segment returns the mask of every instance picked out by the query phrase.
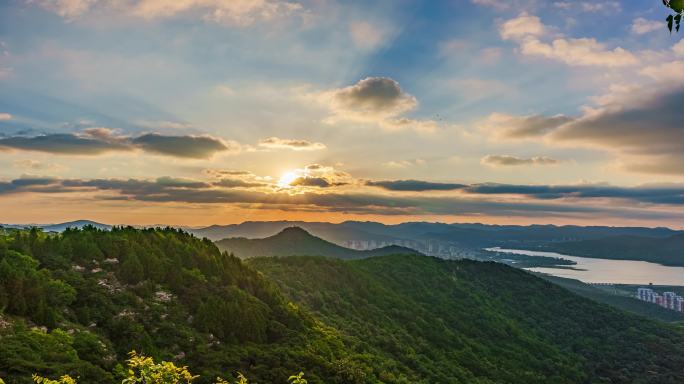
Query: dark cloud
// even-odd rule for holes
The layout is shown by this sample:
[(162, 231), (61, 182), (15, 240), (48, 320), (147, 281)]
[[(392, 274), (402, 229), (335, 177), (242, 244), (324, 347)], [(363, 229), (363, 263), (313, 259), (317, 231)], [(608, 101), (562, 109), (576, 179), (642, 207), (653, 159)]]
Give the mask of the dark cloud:
[(230, 170), (210, 169), (205, 169), (203, 172), (208, 175), (216, 177), (224, 177), (222, 176), (236, 177), (253, 176), (253, 173), (249, 171), (239, 170)]
[(574, 118), (562, 115), (550, 116), (537, 115), (529, 116), (514, 116), (494, 114), (489, 117), (485, 123), (485, 128), (492, 131), (506, 138), (519, 139), (538, 137), (547, 134), (561, 126), (574, 120)]
[[(641, 209), (636, 205), (616, 205), (603, 203), (597, 206), (559, 200), (565, 198), (616, 198), (655, 204), (684, 205), (684, 186), (650, 186), (631, 188), (597, 185), (559, 186), (539, 186), (488, 184), (461, 186), (461, 193), (453, 196), (415, 195), (394, 196), (369, 193), (317, 193), (309, 192), (294, 194), (283, 192), (267, 192), (220, 186), (214, 183), (165, 177), (154, 180), (122, 179), (62, 179), (27, 177), (0, 183), (0, 194), (37, 193), (59, 193), (88, 192), (95, 193), (95, 199), (164, 203), (168, 202), (198, 204), (234, 204), (248, 208), (261, 209), (279, 209), (326, 212), (351, 212), (367, 214), (404, 215), (428, 214), (441, 215), (485, 215), (538, 217), (579, 217), (595, 217), (648, 218), (684, 218), (684, 211), (674, 209), (662, 210)], [(530, 200), (487, 199), (480, 195), (526, 195)]]
[(54, 178), (27, 177), (26, 177), (21, 178), (17, 179), (11, 181), (11, 184), (16, 187), (21, 187), (38, 186), (49, 185), (55, 182)]
[(585, 185), (563, 186), (534, 185), (491, 184), (475, 184), (463, 189), (464, 192), (475, 194), (490, 194), (494, 195), (513, 194), (524, 195), (532, 198), (541, 199), (582, 198), (598, 198), (627, 199), (642, 202), (658, 204), (684, 204), (684, 186), (680, 185), (666, 186), (645, 186), (628, 188), (605, 185)]
[(290, 183), (291, 186), (298, 186), (319, 187), (323, 188), (330, 187), (332, 184), (328, 180), (322, 177), (299, 177)]
[(0, 149), (8, 149), (45, 152), (54, 154), (73, 155), (96, 155), (116, 151), (130, 151), (138, 149), (148, 152), (170, 156), (186, 158), (208, 158), (218, 152), (237, 149), (234, 144), (232, 148), (221, 140), (207, 136), (167, 136), (159, 134), (147, 134), (135, 137), (117, 135), (114, 131), (106, 128), (89, 128), (78, 134), (69, 133), (65, 134), (48, 134), (28, 137), (16, 136), (0, 138)]
[(623, 155), (634, 156), (644, 156), (643, 161), (628, 164), (627, 168), (636, 171), (656, 173), (684, 174), (684, 108), (681, 103), (684, 98), (684, 86), (654, 94), (647, 94), (637, 98), (639, 102), (605, 109), (582, 118), (565, 125), (551, 134), (550, 139), (557, 142), (576, 142), (603, 147), (607, 149), (620, 151)]
[(395, 180), (391, 181), (367, 181), (366, 185), (393, 191), (440, 191), (457, 190), (465, 188), (467, 185), (452, 183), (444, 183), (430, 182), (418, 180)]
[(218, 152), (230, 149), (221, 140), (206, 136), (167, 136), (156, 134), (146, 134), (133, 139), (132, 143), (146, 151), (171, 156), (189, 158), (208, 158)]
[(335, 90), (333, 96), (333, 100), (335, 108), (363, 114), (380, 115), (395, 115), (414, 108), (417, 103), (416, 99), (412, 96), (404, 92), (396, 81), (390, 78), (382, 77), (368, 77), (351, 86)]
[(523, 158), (515, 156), (505, 155), (488, 155), (481, 159), (482, 164), (493, 166), (509, 166), (532, 165), (554, 165), (559, 163), (560, 161), (549, 157), (541, 156), (537, 156), (529, 158)]
[(240, 179), (230, 178), (225, 178), (218, 181), (211, 183), (215, 186), (229, 188), (251, 188), (267, 186), (267, 184), (258, 182), (253, 182)]
[(9, 137), (0, 139), (0, 148), (45, 152), (56, 154), (83, 155), (96, 155), (111, 151), (131, 150), (129, 145), (114, 142), (110, 142), (94, 138), (82, 137), (71, 134), (49, 134), (40, 136), (28, 137)]

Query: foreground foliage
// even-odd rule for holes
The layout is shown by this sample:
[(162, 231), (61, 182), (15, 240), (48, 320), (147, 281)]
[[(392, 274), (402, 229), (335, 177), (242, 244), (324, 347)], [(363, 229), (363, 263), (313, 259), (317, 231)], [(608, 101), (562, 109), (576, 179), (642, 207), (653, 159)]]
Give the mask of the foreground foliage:
[[(162, 361), (161, 363), (156, 363), (152, 358), (140, 355), (136, 352), (132, 351), (128, 360), (128, 368), (126, 376), (121, 382), (121, 384), (135, 384), (139, 383), (148, 384), (189, 384), (199, 376), (193, 375), (188, 371), (187, 367), (179, 367), (171, 362)], [(32, 377), (33, 382), (37, 384), (77, 384), (77, 381), (69, 375), (64, 375), (55, 380), (33, 374)], [(300, 372), (299, 374), (290, 376), (288, 380), (288, 384), (308, 384), (306, 379), (303, 378), (304, 373)], [(234, 384), (249, 384), (245, 376), (238, 372), (238, 377)], [(214, 384), (229, 384), (228, 380), (218, 377)], [(0, 384), (5, 384), (5, 383), (0, 377)]]

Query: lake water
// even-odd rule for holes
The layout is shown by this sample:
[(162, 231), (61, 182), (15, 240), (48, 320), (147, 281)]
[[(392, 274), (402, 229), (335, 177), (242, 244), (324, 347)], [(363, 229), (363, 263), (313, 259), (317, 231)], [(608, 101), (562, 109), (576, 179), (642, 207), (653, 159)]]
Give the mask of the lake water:
[(549, 252), (532, 251), (524, 250), (502, 249), (497, 247), (486, 249), (497, 252), (532, 256), (543, 256), (561, 258), (577, 262), (573, 267), (578, 270), (554, 268), (527, 268), (527, 270), (580, 280), (589, 283), (609, 283), (645, 285), (651, 283), (658, 285), (673, 285), (684, 286), (684, 267), (675, 267), (640, 261), (599, 259), (580, 257)]

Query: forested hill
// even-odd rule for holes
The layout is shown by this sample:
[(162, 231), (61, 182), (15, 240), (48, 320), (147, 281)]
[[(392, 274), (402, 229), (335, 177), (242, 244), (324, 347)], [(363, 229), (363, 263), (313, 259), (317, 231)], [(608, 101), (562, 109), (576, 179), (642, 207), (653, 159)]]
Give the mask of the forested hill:
[(328, 328), (283, 299), (276, 287), (238, 259), (220, 252), (211, 241), (198, 239), (175, 229), (149, 229), (117, 228), (107, 231), (88, 226), (83, 230), (67, 230), (59, 235), (47, 235), (37, 230), (0, 232), (0, 377), (8, 383), (30, 383), (32, 372), (54, 377), (64, 374), (80, 377), (79, 384), (121, 382), (117, 371), (131, 350), (192, 367), (193, 373), (200, 374), (199, 383), (208, 383), (218, 376), (231, 377), (239, 370), (258, 383), (276, 383), (303, 368), (311, 383), (344, 383), (343, 370), (371, 370), (367, 362), (355, 358), (334, 329)]
[(616, 236), (597, 239), (550, 244), (546, 245), (544, 248), (554, 251), (571, 255), (609, 259), (632, 260), (640, 260), (674, 266), (684, 266), (684, 233), (664, 238), (656, 238), (640, 236)]
[(200, 240), (179, 230), (118, 228), (106, 231), (90, 227), (50, 235), (37, 231), (0, 231), (0, 375), (7, 383), (29, 384), (32, 372), (52, 377), (68, 374), (79, 378), (79, 384), (121, 383), (123, 361), (131, 350), (189, 367), (202, 384), (221, 376), (234, 379), (238, 370), (254, 383), (284, 383), (290, 374), (304, 370), (309, 384), (392, 383), (680, 383), (684, 381), (684, 332), (681, 328), (636, 317), (584, 299), (523, 271), (498, 264), (467, 261), (446, 261), (418, 255), (383, 256), (351, 261), (317, 257), (255, 258), (246, 263), (219, 250), (208, 240)]
[(413, 249), (397, 246), (390, 246), (361, 251), (347, 248), (337, 245), (312, 235), (302, 228), (296, 227), (289, 227), (284, 229), (279, 233), (273, 236), (261, 239), (231, 238), (221, 240), (216, 243), (219, 248), (241, 258), (249, 258), (263, 256), (294, 256), (298, 255), (321, 256), (345, 259), (353, 259), (394, 254), (420, 254)]
[(287, 297), (303, 305), (323, 321), (339, 329), (351, 339), (357, 350), (371, 356), (380, 356), (395, 362), (395, 371), (409, 378), (417, 378), (429, 383), (684, 383), (684, 332), (682, 328), (644, 319), (580, 297), (526, 272), (500, 264), (469, 261), (448, 261), (422, 256), (388, 256), (361, 260), (345, 261), (307, 257), (250, 259), (249, 263), (277, 282)]

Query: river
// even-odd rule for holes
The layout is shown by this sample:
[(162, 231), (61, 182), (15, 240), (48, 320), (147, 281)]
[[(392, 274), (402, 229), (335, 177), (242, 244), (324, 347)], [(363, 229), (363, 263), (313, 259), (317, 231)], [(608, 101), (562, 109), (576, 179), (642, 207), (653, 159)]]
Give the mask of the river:
[(591, 258), (580, 257), (549, 252), (507, 249), (496, 248), (487, 248), (487, 250), (496, 252), (534, 256), (541, 256), (561, 258), (576, 262), (572, 269), (551, 268), (543, 267), (527, 268), (527, 270), (549, 274), (557, 276), (576, 279), (588, 283), (607, 283), (645, 285), (651, 283), (658, 285), (671, 285), (684, 286), (684, 267), (675, 267), (642, 261), (618, 260)]

